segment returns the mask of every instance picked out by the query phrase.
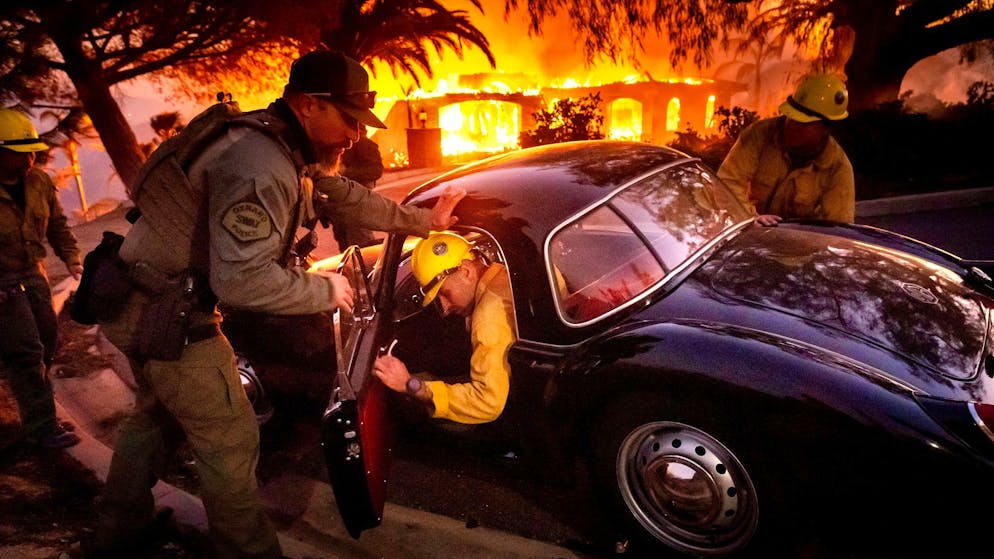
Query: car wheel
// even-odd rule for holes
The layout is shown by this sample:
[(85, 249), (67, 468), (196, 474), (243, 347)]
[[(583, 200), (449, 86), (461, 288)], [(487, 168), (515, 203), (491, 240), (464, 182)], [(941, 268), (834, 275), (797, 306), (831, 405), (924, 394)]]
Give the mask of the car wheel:
[(760, 501), (750, 472), (729, 446), (716, 434), (693, 424), (663, 419), (661, 414), (641, 413), (627, 405), (606, 416), (594, 440), (595, 466), (600, 485), (615, 508), (622, 512), (628, 526), (638, 531), (641, 540), (654, 548), (660, 548), (691, 557), (718, 557), (747, 550), (756, 533), (760, 517)]
[(244, 355), (236, 354), (236, 364), (242, 386), (253, 408), (258, 424), (263, 425), (273, 418), (274, 409), (268, 398), (264, 387), (258, 374), (247, 358)]

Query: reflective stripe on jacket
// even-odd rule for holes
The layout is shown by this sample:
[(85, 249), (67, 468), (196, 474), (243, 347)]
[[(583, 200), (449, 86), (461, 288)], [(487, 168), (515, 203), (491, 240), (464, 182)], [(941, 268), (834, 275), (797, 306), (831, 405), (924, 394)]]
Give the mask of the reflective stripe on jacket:
[(852, 165), (840, 145), (830, 136), (823, 150), (810, 164), (791, 169), (790, 161), (781, 145), (780, 136), (784, 116), (757, 121), (743, 131), (718, 170), (718, 176), (754, 214), (772, 214), (787, 218), (825, 219), (852, 223), (855, 216), (855, 189)]

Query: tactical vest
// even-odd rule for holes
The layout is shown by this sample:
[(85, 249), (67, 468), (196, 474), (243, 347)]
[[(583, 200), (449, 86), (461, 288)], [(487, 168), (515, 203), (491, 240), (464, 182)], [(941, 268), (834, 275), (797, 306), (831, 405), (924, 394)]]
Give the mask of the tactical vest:
[(288, 158), (298, 163), (286, 141), (282, 137), (286, 125), (275, 125), (271, 115), (263, 110), (242, 113), (236, 102), (222, 102), (214, 105), (199, 114), (178, 134), (162, 143), (146, 160), (128, 194), (141, 214), (141, 219), (165, 236), (176, 239), (176, 250), (184, 252), (190, 267), (206, 275), (209, 271), (207, 196), (203, 189), (192, 184), (187, 173), (191, 165), (207, 147), (234, 126), (246, 126), (260, 131), (276, 140), (284, 149)]

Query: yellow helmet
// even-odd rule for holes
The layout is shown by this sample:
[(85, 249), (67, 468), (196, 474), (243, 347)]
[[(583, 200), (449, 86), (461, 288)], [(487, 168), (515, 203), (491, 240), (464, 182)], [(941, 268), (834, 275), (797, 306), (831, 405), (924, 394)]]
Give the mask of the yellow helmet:
[(36, 129), (26, 115), (16, 109), (4, 108), (0, 110), (0, 147), (21, 153), (47, 151), (50, 147), (40, 140)]
[(427, 238), (420, 240), (412, 251), (411, 264), (413, 274), (421, 286), (424, 295), (423, 306), (429, 305), (436, 297), (445, 278), (456, 270), (463, 261), (475, 259), (472, 252), (473, 244), (459, 235), (449, 232), (431, 233)]
[(841, 77), (829, 74), (819, 74), (808, 77), (800, 84), (794, 94), (788, 97), (786, 101), (779, 106), (779, 112), (792, 120), (803, 123), (826, 120), (831, 121), (836, 121), (844, 119), (848, 116), (848, 94), (846, 86)]

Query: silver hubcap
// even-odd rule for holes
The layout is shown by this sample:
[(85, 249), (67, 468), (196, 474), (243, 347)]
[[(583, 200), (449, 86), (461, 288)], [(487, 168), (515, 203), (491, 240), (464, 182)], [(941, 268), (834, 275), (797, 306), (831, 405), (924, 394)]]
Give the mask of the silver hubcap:
[(688, 425), (672, 422), (652, 422), (634, 429), (623, 441), (617, 459), (617, 477), (623, 500), (638, 521), (655, 539), (680, 552), (702, 556), (716, 556), (738, 550), (749, 541), (756, 529), (758, 517), (758, 504), (754, 486), (744, 467), (729, 449), (708, 434)]

